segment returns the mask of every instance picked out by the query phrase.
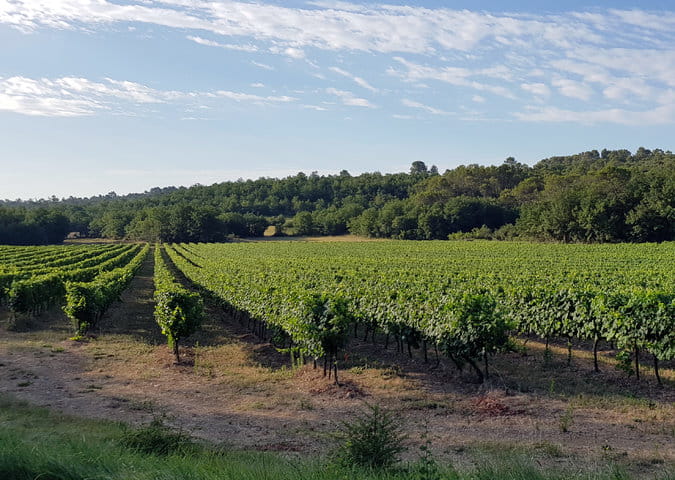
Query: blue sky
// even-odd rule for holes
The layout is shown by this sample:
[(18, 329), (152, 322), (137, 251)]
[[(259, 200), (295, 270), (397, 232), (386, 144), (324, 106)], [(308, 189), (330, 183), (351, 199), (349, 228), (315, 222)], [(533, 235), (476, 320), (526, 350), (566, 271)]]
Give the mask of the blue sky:
[(60, 197), (143, 191), (155, 186), (207, 184), (240, 178), (279, 177), (301, 172), (405, 171), (417, 159), (444, 169), (467, 163), (500, 164), (508, 155), (530, 165), (545, 157), (603, 148), (673, 148), (675, 119), (675, 9), (670, 1), (558, 2), (525, 1), (385, 2), (305, 1), (105, 0), (0, 0), (0, 198)]

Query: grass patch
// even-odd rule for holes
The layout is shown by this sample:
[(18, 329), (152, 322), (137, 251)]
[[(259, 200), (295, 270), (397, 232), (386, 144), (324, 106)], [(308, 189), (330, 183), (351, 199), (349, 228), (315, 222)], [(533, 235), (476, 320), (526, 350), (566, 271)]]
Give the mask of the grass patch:
[[(171, 429), (161, 419), (136, 429), (115, 422), (86, 420), (63, 416), (40, 408), (35, 408), (6, 396), (0, 396), (0, 478), (19, 480), (47, 479), (52, 480), (101, 480), (105, 479), (150, 480), (185, 478), (200, 480), (222, 479), (335, 480), (348, 478), (357, 480), (450, 479), (463, 480), (502, 479), (535, 480), (568, 479), (605, 480), (631, 478), (623, 472), (608, 466), (593, 472), (571, 472), (542, 469), (528, 459), (528, 455), (508, 452), (502, 454), (486, 453), (478, 454), (473, 462), (476, 466), (465, 471), (457, 471), (450, 464), (430, 467), (429, 458), (387, 470), (370, 470), (332, 464), (319, 459), (290, 459), (274, 453), (227, 450), (198, 444), (184, 433)], [(663, 479), (673, 477), (667, 466), (663, 465)]]

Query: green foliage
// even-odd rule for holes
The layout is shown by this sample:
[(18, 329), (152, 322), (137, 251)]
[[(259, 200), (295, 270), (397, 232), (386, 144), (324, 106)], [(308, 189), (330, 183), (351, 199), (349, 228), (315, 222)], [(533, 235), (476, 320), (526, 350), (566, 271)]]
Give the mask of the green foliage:
[(348, 232), (375, 237), (405, 239), (446, 239), (449, 234), (469, 232), (484, 225), (493, 231), (512, 223), (518, 227), (507, 232), (510, 239), (516, 233), (522, 237), (569, 242), (667, 241), (675, 239), (675, 155), (669, 151), (640, 149), (633, 154), (626, 150), (595, 150), (574, 155), (544, 159), (531, 168), (509, 157), (499, 166), (461, 165), (440, 175), (435, 167), (427, 168), (423, 161), (414, 161), (410, 173), (384, 174), (377, 172), (353, 176), (344, 171), (337, 175), (299, 174), (281, 179), (264, 178), (204, 186), (155, 188), (145, 193), (117, 196), (114, 192), (89, 199), (0, 202), (0, 244), (40, 244), (61, 242), (70, 230), (89, 236), (170, 242), (225, 242), (229, 236), (261, 236), (268, 225), (281, 225), (287, 218), (299, 235), (334, 235)]
[[(437, 337), (437, 343), (441, 345), (448, 355), (460, 366), (468, 362), (476, 371), (481, 381), (488, 375), (487, 368), (487, 356), (508, 349), (510, 345), (508, 333), (511, 327), (505, 316), (498, 310), (496, 301), (493, 297), (487, 294), (466, 293), (461, 297), (447, 304), (444, 309), (447, 313), (449, 322), (448, 327)], [(482, 356), (486, 364), (486, 370), (483, 374), (477, 366), (474, 360)]]
[(173, 349), (177, 363), (180, 360), (178, 346), (179, 341), (195, 332), (201, 324), (204, 316), (202, 299), (198, 293), (190, 292), (179, 284), (163, 258), (161, 245), (156, 245), (154, 255), (155, 266), (154, 275), (155, 290), (154, 297), (156, 305), (154, 311), (155, 319)]
[(561, 417), (559, 423), (560, 431), (563, 433), (567, 433), (570, 429), (574, 422), (574, 406), (571, 404), (569, 404), (565, 412)]
[(77, 281), (90, 281), (101, 273), (126, 264), (140, 250), (139, 246), (109, 246), (103, 249), (95, 248), (78, 248), (73, 252), (69, 252), (60, 246), (61, 253), (58, 257), (42, 256), (35, 250), (35, 256), (25, 256), (19, 261), (14, 262), (15, 271), (3, 280), (10, 285), (5, 290), (10, 309), (16, 313), (28, 313), (37, 314), (50, 307), (63, 301), (66, 294), (66, 283)]
[(635, 370), (632, 363), (631, 356), (631, 351), (622, 350), (616, 354), (616, 359), (617, 361), (616, 368), (621, 371), (625, 372), (629, 376), (635, 375)]
[(114, 301), (118, 299), (131, 281), (145, 258), (149, 250), (149, 246), (147, 243), (127, 264), (121, 267), (102, 273), (89, 282), (80, 282), (66, 281), (65, 286), (66, 294), (65, 298), (66, 302), (63, 309), (66, 314), (72, 321), (77, 333), (81, 335), (94, 326), (103, 314)]
[[(166, 441), (166, 432), (162, 429), (150, 435), (151, 445), (171, 445), (172, 454), (145, 454), (143, 442), (135, 442), (139, 448), (125, 446), (123, 438), (133, 436), (134, 430), (118, 422), (97, 421), (65, 416), (0, 396), (0, 478), (18, 480), (52, 479), (65, 480), (134, 480), (167, 479), (219, 480), (226, 479), (249, 480), (271, 479), (280, 480), (438, 480), (514, 479), (523, 480), (615, 480), (629, 477), (618, 472), (611, 464), (601, 463), (588, 470), (576, 466), (568, 471), (549, 466), (534, 468), (537, 458), (527, 459), (536, 452), (526, 451), (521, 455), (497, 454), (470, 455), (466, 462), (476, 464), (479, 468), (456, 471), (441, 464), (437, 470), (420, 468), (416, 465), (383, 471), (329, 465), (314, 458), (289, 458), (268, 452), (256, 452), (186, 445), (181, 447), (182, 442)], [(656, 480), (672, 479), (673, 467), (661, 465), (659, 473), (652, 476)]]
[(133, 429), (129, 428), (124, 431), (120, 440), (121, 445), (134, 451), (145, 454), (165, 456), (168, 455), (185, 455), (195, 453), (199, 451), (199, 447), (194, 443), (191, 437), (180, 431), (174, 429), (165, 424), (164, 420), (160, 417), (155, 417), (149, 424)]
[(11, 245), (35, 245), (54, 244), (62, 242), (69, 231), (69, 220), (67, 216), (55, 209), (42, 206), (33, 209), (13, 208), (4, 207), (0, 201), (0, 244)]
[(306, 301), (307, 314), (312, 330), (312, 337), (318, 340), (322, 351), (306, 353), (315, 354), (337, 355), (338, 350), (344, 347), (348, 339), (347, 330), (349, 326), (354, 320), (349, 308), (349, 303), (347, 299), (340, 297), (331, 296), (326, 294), (312, 294)]
[(398, 461), (398, 455), (407, 449), (403, 445), (405, 437), (399, 424), (391, 413), (377, 405), (366, 404), (366, 408), (351, 422), (343, 424), (343, 429), (340, 434), (342, 442), (338, 450), (338, 459), (341, 464), (348, 466), (357, 466), (376, 469), (382, 469), (390, 467)]
[(341, 347), (346, 326), (350, 321), (390, 335), (400, 347), (421, 348), (424, 344), (441, 347), (459, 366), (469, 364), (480, 378), (488, 373), (480, 367), (493, 354), (510, 349), (509, 333), (532, 334), (547, 340), (561, 338), (571, 342), (581, 339), (613, 342), (621, 348), (638, 348), (665, 360), (672, 358), (674, 346), (673, 293), (669, 267), (675, 260), (673, 245), (561, 245), (473, 242), (387, 242), (333, 243), (282, 242), (191, 245), (179, 255), (174, 248), (166, 249), (175, 264), (190, 280), (232, 308), (264, 323), (269, 331), (292, 341), (292, 347), (307, 357), (334, 353)]

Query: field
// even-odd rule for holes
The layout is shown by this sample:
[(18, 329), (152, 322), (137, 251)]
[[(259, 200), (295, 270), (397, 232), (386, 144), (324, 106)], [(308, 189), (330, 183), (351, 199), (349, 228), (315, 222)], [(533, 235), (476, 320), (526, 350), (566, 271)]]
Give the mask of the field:
[[(603, 476), (619, 467), (630, 478), (667, 478), (675, 467), (675, 373), (672, 360), (672, 314), (675, 244), (559, 245), (515, 243), (382, 241), (378, 242), (268, 242), (212, 245), (190, 244), (155, 247), (154, 257), (142, 246), (0, 247), (0, 260), (6, 282), (0, 341), (1, 392), (69, 414), (143, 424), (158, 416), (193, 436), (230, 449), (282, 452), (287, 457), (325, 456), (334, 449), (333, 433), (368, 403), (381, 405), (395, 412), (408, 434), (406, 460), (415, 461), (427, 439), (437, 460), (465, 471), (507, 455), (543, 471)], [(163, 318), (154, 310), (158, 291), (177, 303), (198, 300), (205, 306), (200, 328), (188, 337), (175, 330), (180, 359), (177, 365), (155, 319), (168, 326), (174, 318)], [(21, 294), (23, 283), (45, 287), (49, 275), (54, 293), (46, 303)], [(108, 295), (96, 309), (74, 308), (95, 291), (97, 299)], [(323, 358), (339, 369), (339, 383), (324, 375)], [(508, 331), (506, 344), (493, 334), (502, 324)], [(634, 355), (617, 370), (621, 351)], [(129, 286), (121, 292), (106, 289), (112, 283)], [(476, 324), (496, 326), (486, 335)], [(595, 321), (598, 329), (581, 328)], [(660, 387), (654, 366), (660, 365)]]

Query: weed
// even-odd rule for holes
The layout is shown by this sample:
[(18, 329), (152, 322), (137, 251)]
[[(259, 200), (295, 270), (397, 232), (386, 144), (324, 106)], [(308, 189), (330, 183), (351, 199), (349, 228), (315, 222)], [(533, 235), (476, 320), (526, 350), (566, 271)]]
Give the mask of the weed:
[(371, 405), (366, 403), (366, 409), (352, 423), (343, 423), (343, 430), (339, 434), (344, 440), (338, 451), (338, 460), (345, 465), (354, 465), (371, 468), (382, 469), (392, 466), (398, 459), (398, 455), (407, 449), (402, 445), (405, 437), (398, 422), (394, 418), (392, 414), (378, 405)]
[(535, 444), (534, 447), (539, 450), (540, 450), (550, 457), (554, 457), (558, 458), (564, 456), (564, 453), (561, 448), (560, 445), (545, 441)]
[(142, 453), (166, 456), (172, 454), (187, 454), (199, 451), (198, 446), (193, 442), (189, 436), (166, 425), (162, 417), (155, 417), (149, 424), (136, 429), (130, 429), (125, 431), (122, 436), (121, 441), (122, 445), (134, 451)]
[(432, 444), (428, 432), (428, 424), (425, 423), (423, 432), (421, 435), (421, 439), (423, 443), (420, 447), (420, 456), (415, 469), (411, 478), (417, 480), (441, 480), (445, 477), (442, 474), (438, 464), (432, 453), (431, 448)]
[(561, 432), (566, 433), (570, 430), (569, 429), (573, 423), (574, 406), (570, 403), (567, 409), (560, 419), (559, 425)]

